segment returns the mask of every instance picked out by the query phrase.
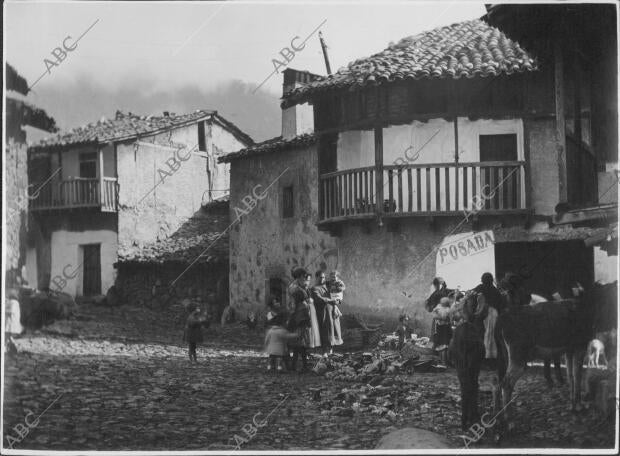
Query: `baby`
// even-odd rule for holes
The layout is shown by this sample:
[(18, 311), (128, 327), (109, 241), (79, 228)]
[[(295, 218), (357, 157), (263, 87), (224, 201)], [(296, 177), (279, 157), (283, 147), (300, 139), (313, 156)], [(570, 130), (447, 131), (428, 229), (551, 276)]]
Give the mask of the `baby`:
[(338, 271), (333, 271), (330, 275), (330, 280), (326, 283), (332, 299), (336, 299), (341, 303), (343, 299), (343, 293), (346, 287), (343, 281), (339, 278)]

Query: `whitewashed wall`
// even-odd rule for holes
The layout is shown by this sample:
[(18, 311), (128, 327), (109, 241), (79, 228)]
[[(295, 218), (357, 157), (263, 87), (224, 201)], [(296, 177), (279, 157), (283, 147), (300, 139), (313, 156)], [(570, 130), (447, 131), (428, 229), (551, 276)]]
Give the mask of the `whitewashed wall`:
[[(454, 123), (443, 119), (433, 119), (427, 122), (415, 121), (408, 125), (394, 126), (383, 129), (383, 165), (411, 164), (454, 163)], [(517, 159), (524, 160), (523, 123), (521, 119), (494, 120), (490, 119), (476, 120), (460, 117), (458, 121), (459, 149), (459, 163), (478, 162), (480, 158), (479, 136), (487, 134), (517, 134)], [(355, 131), (340, 132), (338, 137), (337, 152), (337, 170), (342, 170), (374, 166), (374, 131)], [(421, 175), (421, 207), (416, 209), (417, 191), (412, 191), (412, 210), (446, 211), (446, 178), (443, 171), (440, 175), (440, 207), (436, 207), (435, 188), (435, 174), (431, 173), (431, 205), (427, 208), (426, 175)], [(454, 203), (456, 196), (456, 169), (449, 169), (451, 211), (455, 210)], [(463, 192), (461, 188), (458, 210), (473, 209), (475, 202), (470, 197), (464, 204), (462, 200)], [(465, 172), (470, 186), (472, 181), (472, 170), (459, 169), (459, 183), (463, 185)], [(402, 208), (409, 208), (409, 193), (404, 188)], [(385, 186), (383, 195), (387, 198), (389, 191), (386, 171), (384, 178)], [(393, 195), (396, 200), (398, 185), (395, 177), (392, 186)], [(521, 188), (524, 188), (525, 181), (522, 175)], [(480, 175), (476, 180), (480, 188)], [(406, 180), (403, 174), (403, 185)]]
[[(57, 275), (63, 277), (63, 270), (68, 265), (66, 272), (72, 276), (75, 270), (78, 274), (73, 278), (65, 279), (67, 282), (62, 291), (73, 296), (81, 296), (83, 292), (83, 250), (82, 246), (86, 244), (101, 244), (101, 288), (103, 294), (113, 285), (115, 277), (115, 271), (112, 264), (117, 261), (117, 235), (114, 231), (108, 230), (73, 232), (61, 230), (52, 233), (51, 242), (51, 280)], [(52, 282), (49, 287), (56, 289)]]
[[(393, 126), (383, 129), (383, 147), (384, 165), (392, 165), (399, 158), (405, 158), (405, 149), (412, 147), (413, 151), (406, 152), (410, 158), (418, 152), (416, 164), (454, 162), (454, 123), (443, 119), (433, 119), (427, 122), (415, 121), (408, 125)], [(523, 143), (523, 124), (521, 119), (492, 120), (488, 119), (476, 120), (460, 117), (458, 121), (459, 149), (459, 162), (479, 162), (479, 135), (490, 134), (517, 134), (518, 159), (522, 161), (524, 156)], [(374, 165), (374, 131), (353, 130), (339, 133), (338, 140), (338, 170), (343, 170)]]

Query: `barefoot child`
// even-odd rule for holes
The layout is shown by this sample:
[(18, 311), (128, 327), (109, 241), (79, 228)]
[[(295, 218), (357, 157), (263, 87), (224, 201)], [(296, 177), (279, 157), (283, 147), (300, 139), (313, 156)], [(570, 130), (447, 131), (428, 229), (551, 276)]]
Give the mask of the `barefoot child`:
[(197, 362), (196, 352), (197, 344), (203, 341), (202, 326), (206, 324), (206, 318), (201, 315), (200, 310), (196, 303), (188, 303), (186, 307), (190, 313), (187, 319), (184, 333), (183, 340), (188, 342), (190, 363)]

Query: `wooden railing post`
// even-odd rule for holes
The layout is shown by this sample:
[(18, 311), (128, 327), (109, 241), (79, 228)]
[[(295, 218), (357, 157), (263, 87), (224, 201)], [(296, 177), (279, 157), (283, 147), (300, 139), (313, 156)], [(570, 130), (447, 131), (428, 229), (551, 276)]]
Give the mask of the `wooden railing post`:
[(383, 204), (384, 200), (383, 191), (384, 184), (383, 183), (383, 130), (381, 126), (375, 126), (374, 131), (375, 164), (375, 169), (376, 203), (375, 208), (377, 216), (381, 216), (383, 212)]
[(98, 204), (102, 206), (104, 205), (105, 194), (104, 173), (104, 165), (103, 152), (103, 148), (98, 148), (99, 177), (99, 199)]

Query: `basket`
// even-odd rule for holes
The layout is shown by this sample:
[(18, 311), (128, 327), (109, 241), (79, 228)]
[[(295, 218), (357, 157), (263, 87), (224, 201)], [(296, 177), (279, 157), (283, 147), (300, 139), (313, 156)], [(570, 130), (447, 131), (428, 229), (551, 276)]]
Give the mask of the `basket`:
[(365, 346), (369, 346), (373, 347), (377, 346), (380, 340), (382, 335), (378, 328), (375, 329), (362, 330), (363, 339), (363, 343)]
[(354, 328), (352, 329), (347, 329), (343, 330), (343, 343), (340, 347), (345, 350), (358, 350), (364, 347), (364, 339), (363, 330), (359, 328)]

